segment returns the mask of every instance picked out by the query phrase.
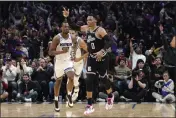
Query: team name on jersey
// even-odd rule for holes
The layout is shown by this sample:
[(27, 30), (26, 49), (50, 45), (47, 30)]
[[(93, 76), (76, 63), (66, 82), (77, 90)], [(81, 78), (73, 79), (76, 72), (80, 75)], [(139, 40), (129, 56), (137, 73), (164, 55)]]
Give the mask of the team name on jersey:
[(60, 43), (60, 46), (64, 47), (68, 47), (72, 46), (72, 43)]
[(92, 41), (96, 40), (94, 36), (93, 38), (90, 34), (89, 36), (88, 34), (87, 43), (93, 42)]

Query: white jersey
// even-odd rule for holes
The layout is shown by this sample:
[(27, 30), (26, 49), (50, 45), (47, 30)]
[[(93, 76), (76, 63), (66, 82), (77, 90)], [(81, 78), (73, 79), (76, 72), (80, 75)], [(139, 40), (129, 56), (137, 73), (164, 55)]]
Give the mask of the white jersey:
[(70, 56), (72, 48), (72, 41), (70, 33), (68, 39), (63, 38), (60, 32), (57, 36), (58, 36), (60, 40), (60, 44), (57, 46), (56, 50), (58, 51), (62, 51), (62, 48), (67, 47), (69, 48), (68, 52), (66, 53), (56, 55), (55, 58), (57, 60), (70, 60)]
[[(81, 51), (81, 47), (80, 49), (79, 41), (82, 39), (79, 37), (77, 37), (77, 39), (75, 43), (73, 45), (74, 49), (76, 49), (75, 53), (76, 51), (75, 56), (76, 58), (80, 58), (82, 54)], [(81, 75), (81, 73), (83, 69), (83, 59), (78, 62), (74, 62), (74, 67), (76, 76), (77, 75)], [(75, 81), (74, 80), (74, 82), (75, 82)]]
[[(79, 41), (82, 39), (79, 37), (77, 37), (76, 43), (72, 44), (75, 45), (76, 51), (75, 56), (76, 58), (80, 58), (82, 54), (81, 51), (81, 47), (80, 49)], [(80, 63), (81, 62), (82, 64), (83, 60), (82, 60), (78, 62), (74, 62), (76, 63)]]
[(81, 57), (82, 53), (81, 55), (81, 49), (79, 43), (79, 42), (81, 39), (79, 36), (77, 39), (78, 47), (76, 48), (78, 48), (76, 52), (76, 58), (77, 58)]

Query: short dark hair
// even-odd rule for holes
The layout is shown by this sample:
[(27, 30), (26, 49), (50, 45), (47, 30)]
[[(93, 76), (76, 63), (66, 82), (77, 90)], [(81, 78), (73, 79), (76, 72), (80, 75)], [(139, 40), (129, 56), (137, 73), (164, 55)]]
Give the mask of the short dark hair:
[(169, 77), (170, 75), (168, 71), (168, 70), (167, 70), (163, 72), (163, 74), (167, 73)]
[(76, 32), (74, 33), (78, 33), (78, 31), (71, 29), (69, 30)]
[(91, 13), (87, 15), (90, 16), (91, 16), (97, 20), (98, 20), (97, 15), (99, 14)]
[(68, 23), (66, 19), (62, 22), (61, 26), (63, 26), (63, 24)]
[(24, 73), (23, 76), (27, 76), (30, 77), (28, 73)]
[(157, 60), (155, 59), (160, 59), (162, 62), (162, 58), (158, 56), (154, 59)]

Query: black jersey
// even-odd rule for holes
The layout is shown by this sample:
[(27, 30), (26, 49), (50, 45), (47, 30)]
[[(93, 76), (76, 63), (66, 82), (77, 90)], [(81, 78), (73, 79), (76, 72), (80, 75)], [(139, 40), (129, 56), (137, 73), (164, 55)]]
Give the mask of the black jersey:
[(87, 34), (87, 38), (86, 43), (87, 41), (88, 52), (91, 53), (95, 53), (99, 51), (104, 48), (104, 40), (97, 38), (95, 34), (97, 30), (99, 27), (98, 27), (92, 32), (88, 31)]

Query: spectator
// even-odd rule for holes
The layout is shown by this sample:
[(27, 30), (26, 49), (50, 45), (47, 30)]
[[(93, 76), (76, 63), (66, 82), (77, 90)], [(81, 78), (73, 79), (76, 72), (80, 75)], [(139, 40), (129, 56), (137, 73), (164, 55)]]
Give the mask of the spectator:
[[(113, 93), (114, 95), (114, 101), (117, 102), (118, 102), (119, 98), (119, 93), (116, 88), (114, 85), (113, 87), (114, 81), (113, 75), (109, 74), (108, 73), (108, 77), (109, 81), (111, 81)], [(104, 88), (104, 86), (101, 82), (99, 85), (99, 99), (100, 97), (99, 101), (101, 101), (101, 99), (105, 100), (106, 101), (108, 97), (108, 96)], [(116, 81), (115, 80), (115, 82), (116, 82)]]
[(17, 91), (17, 84), (15, 80), (16, 78), (17, 72), (17, 68), (12, 65), (12, 60), (11, 59), (7, 59), (6, 61), (6, 65), (2, 67), (3, 73), (3, 78), (7, 80), (8, 82), (8, 90), (7, 90), (9, 94), (8, 99), (10, 103), (13, 98), (15, 100), (16, 99)]
[(41, 88), (41, 92), (39, 93), (38, 100), (41, 102), (43, 102), (43, 97), (44, 95), (46, 101), (48, 97), (48, 85), (50, 80), (54, 73), (52, 72), (54, 72), (52, 68), (46, 66), (46, 61), (44, 59), (40, 59), (39, 62), (39, 66), (36, 71), (35, 69), (33, 73), (31, 76), (33, 81), (37, 81), (39, 84)]
[(16, 59), (18, 61), (22, 60), (20, 59), (22, 58), (26, 58), (27, 57), (25, 53), (20, 49), (22, 49), (22, 45), (19, 43), (15, 46), (17, 47), (13, 50), (12, 54), (12, 58)]
[(146, 58), (142, 53), (142, 49), (137, 46), (135, 51), (132, 45), (133, 45), (132, 42), (132, 38), (130, 41), (130, 50), (132, 57), (132, 71), (136, 66), (137, 60), (141, 59), (145, 62), (144, 63), (146, 62)]
[(155, 60), (154, 64), (153, 62), (154, 66), (152, 68), (152, 78), (155, 82), (154, 83), (157, 81), (162, 79), (162, 75), (165, 70), (164, 66), (162, 64), (162, 59), (160, 57), (156, 57)]
[(19, 64), (19, 61), (17, 64), (17, 77), (18, 85), (20, 83), (22, 79), (24, 74), (26, 73), (27, 75), (28, 73), (30, 77), (31, 75), (33, 70), (32, 69), (32, 68), (27, 66), (25, 60), (23, 59), (21, 59)]
[(115, 68), (115, 72), (114, 79), (115, 77), (116, 81), (114, 81), (116, 87), (118, 88), (120, 96), (127, 88), (128, 90), (128, 85), (129, 81), (127, 80), (131, 75), (131, 71), (126, 65), (126, 59), (125, 58), (121, 58), (120, 60), (119, 58), (119, 66), (116, 66)]
[(116, 50), (117, 56), (120, 56), (122, 54), (126, 54), (125, 50), (126, 52), (126, 50), (123, 44), (123, 41), (119, 41), (118, 46)]
[(31, 67), (33, 71), (37, 69), (38, 67), (38, 65), (36, 61), (33, 61), (31, 65)]
[(163, 73), (163, 79), (165, 80), (159, 80), (155, 83), (155, 87), (159, 88), (157, 89), (162, 89), (161, 92), (162, 93), (153, 92), (152, 95), (156, 100), (158, 102), (166, 102), (170, 103), (175, 102), (174, 89), (174, 83), (172, 79), (168, 79), (171, 77), (169, 77), (169, 73), (167, 71)]
[(21, 51), (25, 53), (24, 54), (26, 57), (27, 59), (29, 57), (28, 50), (27, 48), (23, 46), (25, 44), (21, 44)]
[(54, 88), (55, 80), (54, 76), (52, 76), (50, 81), (49, 84), (49, 101), (52, 102), (54, 98)]
[(146, 79), (149, 84), (150, 82), (150, 72), (151, 72), (150, 68), (147, 64), (146, 65), (142, 59), (138, 59), (140, 60), (137, 60), (137, 64), (133, 71), (137, 71), (136, 72), (140, 70), (143, 70), (145, 74), (145, 78), (143, 79)]
[(38, 89), (36, 84), (32, 81), (31, 80), (29, 74), (25, 74), (23, 75), (23, 79), (22, 81), (19, 85), (18, 93), (17, 97), (19, 101), (24, 102), (29, 102), (33, 101), (31, 102), (36, 102), (38, 94), (37, 92), (38, 90), (36, 89)]
[(16, 60), (13, 59), (12, 61), (12, 65), (16, 67), (17, 67), (17, 63)]
[(52, 61), (50, 57), (48, 55), (45, 59), (47, 67), (49, 67), (53, 68), (53, 65), (51, 61)]
[(7, 98), (8, 96), (8, 92), (6, 91), (8, 88), (8, 83), (6, 79), (4, 78), (2, 78), (3, 71), (1, 69), (0, 71), (0, 102), (1, 102)]
[(144, 72), (141, 70), (137, 72), (133, 72), (133, 75), (129, 84), (128, 83), (128, 88), (131, 90), (126, 90), (123, 95), (122, 97), (121, 95), (121, 99), (124, 99), (128, 101), (128, 100), (132, 100), (134, 102), (138, 102), (145, 97), (146, 93), (147, 93), (148, 85), (146, 79), (143, 79), (145, 76)]

